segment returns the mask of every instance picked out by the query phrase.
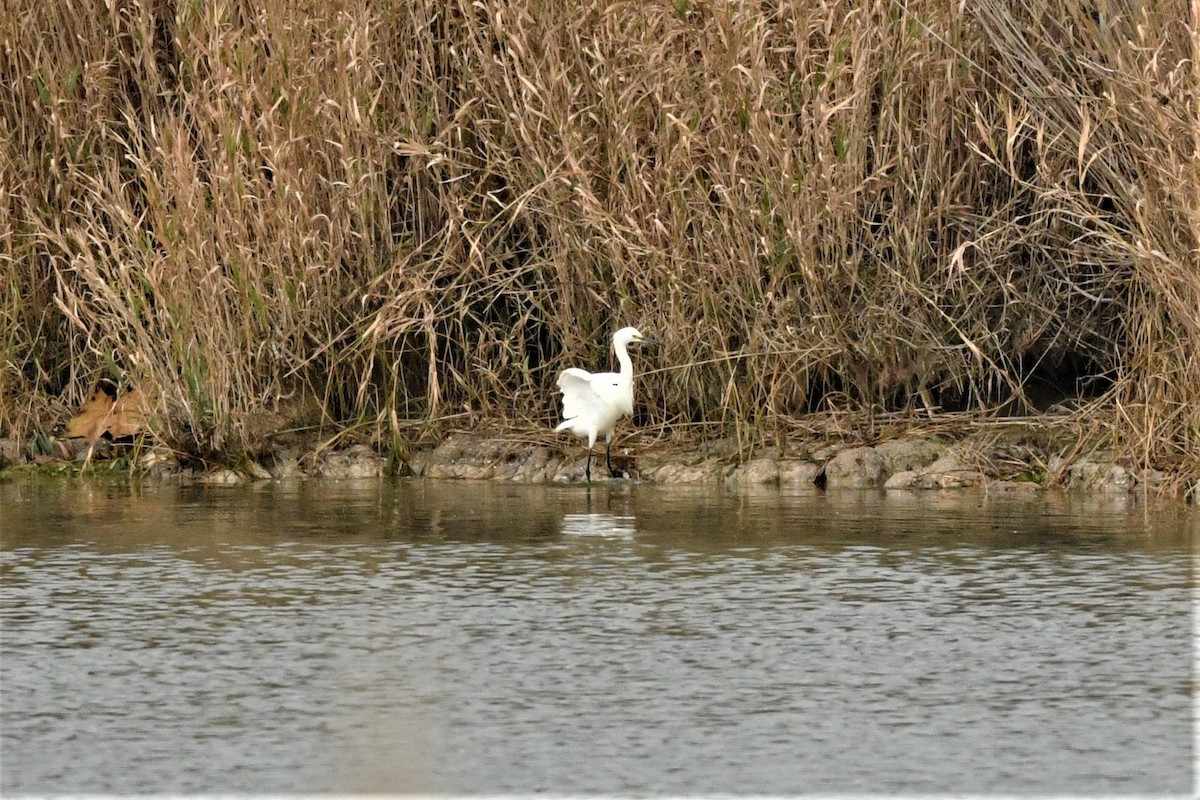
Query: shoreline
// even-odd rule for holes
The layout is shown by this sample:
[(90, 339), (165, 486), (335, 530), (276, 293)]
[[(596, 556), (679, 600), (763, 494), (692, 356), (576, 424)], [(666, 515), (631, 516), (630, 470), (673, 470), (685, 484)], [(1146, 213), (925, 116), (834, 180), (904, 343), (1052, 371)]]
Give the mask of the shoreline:
[[(968, 435), (921, 431), (883, 437), (873, 443), (827, 436), (782, 439), (768, 445), (750, 446), (728, 437), (683, 442), (636, 432), (617, 438), (611, 454), (616, 477), (609, 477), (601, 444), (592, 452), (592, 483), (602, 485), (628, 480), (664, 485), (709, 485), (735, 491), (771, 487), (790, 490), (858, 490), (949, 491), (976, 488), (992, 492), (1031, 496), (1056, 489), (1107, 496), (1174, 498), (1189, 504), (1200, 494), (1200, 483), (1187, 485), (1169, 471), (1132, 466), (1103, 451), (1064, 453), (1066, 446), (1035, 443), (1041, 425), (1011, 426), (1004, 435)], [(441, 480), (484, 480), (538, 484), (579, 484), (585, 481), (586, 446), (541, 429), (455, 430), (437, 440), (387, 448), (360, 443), (338, 446), (298, 440), (278, 443), (258, 459), (242, 458), (235, 467), (189, 463), (161, 446), (75, 439), (50, 440), (52, 452), (29, 454), (32, 447), (13, 440), (0, 440), (0, 479), (21, 474), (75, 476), (124, 474), (134, 479), (170, 479), (224, 486), (276, 480), (373, 478), (393, 476)]]

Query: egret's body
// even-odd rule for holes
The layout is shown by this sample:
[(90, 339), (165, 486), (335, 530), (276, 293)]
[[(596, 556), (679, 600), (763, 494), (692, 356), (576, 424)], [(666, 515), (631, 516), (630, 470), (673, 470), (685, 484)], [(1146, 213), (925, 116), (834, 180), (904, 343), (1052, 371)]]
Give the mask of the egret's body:
[(612, 475), (611, 446), (616, 423), (622, 416), (632, 416), (634, 375), (632, 362), (627, 350), (628, 345), (648, 340), (635, 328), (628, 327), (618, 330), (613, 337), (613, 348), (620, 366), (619, 373), (590, 373), (580, 368), (568, 368), (560, 374), (557, 384), (562, 392), (562, 413), (565, 420), (556, 427), (556, 431), (568, 431), (588, 441), (588, 456), (585, 474), (590, 483), (590, 460), (596, 440), (603, 436), (606, 442), (606, 463)]

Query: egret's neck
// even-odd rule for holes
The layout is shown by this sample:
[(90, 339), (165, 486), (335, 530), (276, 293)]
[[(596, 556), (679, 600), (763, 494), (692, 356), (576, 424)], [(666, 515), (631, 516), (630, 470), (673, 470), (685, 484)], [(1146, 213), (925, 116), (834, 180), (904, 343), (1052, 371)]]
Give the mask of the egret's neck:
[(614, 343), (614, 350), (620, 366), (619, 375), (628, 381), (632, 381), (633, 375), (633, 365), (624, 343)]

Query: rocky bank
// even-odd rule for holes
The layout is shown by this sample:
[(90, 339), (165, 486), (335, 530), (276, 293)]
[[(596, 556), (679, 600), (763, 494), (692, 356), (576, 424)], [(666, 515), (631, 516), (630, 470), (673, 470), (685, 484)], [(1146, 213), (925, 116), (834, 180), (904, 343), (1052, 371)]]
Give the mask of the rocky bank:
[[(795, 489), (951, 490), (977, 486), (993, 491), (1033, 494), (1044, 488), (1056, 487), (1104, 494), (1157, 493), (1171, 485), (1169, 474), (1122, 464), (1103, 452), (1066, 455), (1031, 445), (1017, 437), (986, 442), (944, 436), (918, 435), (890, 439), (871, 445), (831, 441), (746, 449), (731, 439), (681, 444), (632, 441), (613, 447), (614, 478), (610, 479), (599, 444), (592, 459), (593, 481), (633, 480), (663, 484), (712, 484), (733, 490), (767, 486)], [(91, 443), (79, 440), (55, 441), (52, 453), (38, 453), (11, 440), (0, 440), (0, 469), (32, 464), (67, 470), (99, 469), (121, 458), (144, 474), (221, 484), (315, 477), (337, 479), (366, 478), (395, 474), (427, 479), (512, 481), (534, 483), (577, 483), (585, 480), (586, 450), (569, 439), (550, 441), (542, 434), (455, 432), (434, 444), (388, 455), (364, 444), (335, 449), (295, 445), (277, 447), (258, 460), (246, 459), (235, 468), (184, 467), (171, 453), (155, 447), (132, 448), (102, 440)], [(1184, 496), (1194, 495), (1198, 486), (1181, 491)]]

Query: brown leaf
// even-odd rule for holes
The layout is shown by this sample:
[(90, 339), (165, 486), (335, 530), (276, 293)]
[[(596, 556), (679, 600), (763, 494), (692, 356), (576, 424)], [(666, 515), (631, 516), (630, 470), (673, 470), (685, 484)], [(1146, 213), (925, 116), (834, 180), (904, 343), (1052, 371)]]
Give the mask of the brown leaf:
[(81, 407), (79, 414), (68, 422), (66, 434), (70, 438), (82, 437), (92, 440), (99, 438), (103, 433), (106, 427), (108, 419), (113, 409), (114, 401), (101, 391), (97, 391), (90, 400)]
[(113, 408), (113, 419), (107, 430), (114, 439), (126, 436), (133, 436), (146, 430), (146, 411), (145, 398), (139, 389), (134, 389), (117, 399)]
[(145, 399), (140, 390), (136, 389), (115, 400), (102, 391), (97, 391), (90, 400), (81, 407), (80, 413), (68, 422), (66, 434), (68, 438), (84, 438), (93, 441), (107, 433), (113, 438), (136, 435), (146, 430), (145, 417)]

